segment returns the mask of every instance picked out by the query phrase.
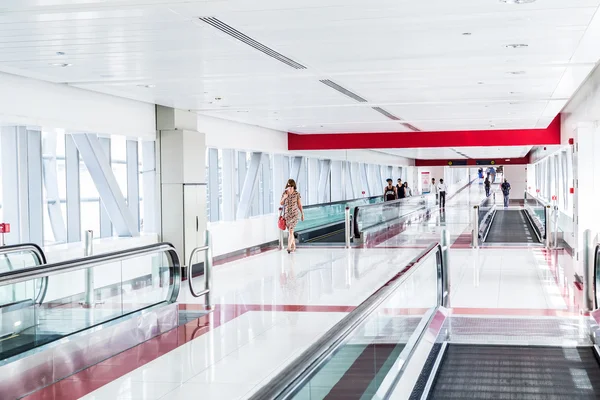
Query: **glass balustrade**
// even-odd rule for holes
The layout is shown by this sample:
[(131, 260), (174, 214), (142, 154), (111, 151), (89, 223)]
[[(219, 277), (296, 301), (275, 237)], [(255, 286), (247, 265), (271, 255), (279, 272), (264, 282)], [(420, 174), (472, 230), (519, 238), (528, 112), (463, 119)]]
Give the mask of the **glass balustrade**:
[(305, 217), (305, 221), (299, 221), (295, 231), (302, 231), (336, 223), (343, 223), (345, 218), (345, 211), (346, 207), (350, 207), (352, 216), (356, 207), (373, 204), (381, 203), (383, 199), (382, 196), (373, 197), (357, 199), (346, 201), (308, 206), (304, 208)]
[[(0, 270), (0, 365), (11, 357), (56, 340), (135, 312), (164, 303), (174, 302), (178, 295), (180, 283), (180, 266), (175, 249), (169, 244), (158, 244), (41, 266), (26, 267), (32, 261), (29, 255), (12, 255), (13, 267)], [(47, 278), (47, 290), (43, 302), (37, 301), (39, 280)], [(16, 270), (15, 265), (23, 267)]]

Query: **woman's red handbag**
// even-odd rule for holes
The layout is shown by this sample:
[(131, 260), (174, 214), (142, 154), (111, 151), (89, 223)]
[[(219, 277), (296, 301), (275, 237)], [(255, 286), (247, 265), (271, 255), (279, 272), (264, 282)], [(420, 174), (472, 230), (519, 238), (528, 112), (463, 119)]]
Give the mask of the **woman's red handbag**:
[(286, 222), (283, 216), (279, 216), (278, 223), (278, 228), (281, 230), (286, 230)]

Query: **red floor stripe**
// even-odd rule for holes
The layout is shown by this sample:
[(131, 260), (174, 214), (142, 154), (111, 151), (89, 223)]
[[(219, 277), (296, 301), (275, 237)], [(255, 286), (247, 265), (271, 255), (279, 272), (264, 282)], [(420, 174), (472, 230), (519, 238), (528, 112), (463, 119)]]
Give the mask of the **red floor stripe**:
[[(65, 379), (40, 390), (23, 398), (27, 400), (75, 400), (86, 395), (99, 388), (170, 352), (188, 342), (250, 311), (305, 312), (351, 312), (356, 306), (295, 305), (225, 304), (227, 305), (216, 305), (212, 314), (212, 325), (209, 317), (205, 316), (158, 336), (91, 367), (85, 369)], [(506, 315), (517, 316), (573, 316), (578, 314), (571, 312), (557, 310), (533, 309), (500, 309), (459, 308), (451, 310), (453, 315), (475, 315), (498, 316)], [(385, 309), (384, 314), (389, 315), (422, 315), (427, 309)], [(202, 304), (180, 304), (182, 310), (204, 310)]]

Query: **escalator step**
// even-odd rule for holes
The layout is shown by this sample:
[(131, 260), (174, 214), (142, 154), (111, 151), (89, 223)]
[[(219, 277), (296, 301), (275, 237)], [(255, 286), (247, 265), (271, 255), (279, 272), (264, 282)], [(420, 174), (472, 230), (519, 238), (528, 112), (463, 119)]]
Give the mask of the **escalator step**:
[(545, 400), (562, 399), (600, 399), (600, 367), (595, 357), (593, 349), (589, 347), (574, 348), (470, 345), (449, 345), (435, 380), (434, 387), (428, 399), (541, 399)]

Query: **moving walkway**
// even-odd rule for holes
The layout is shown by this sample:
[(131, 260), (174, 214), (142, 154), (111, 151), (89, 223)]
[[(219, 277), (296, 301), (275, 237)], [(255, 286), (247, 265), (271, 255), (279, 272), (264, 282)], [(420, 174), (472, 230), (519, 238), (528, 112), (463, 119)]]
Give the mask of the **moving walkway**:
[[(48, 264), (42, 249), (32, 244), (0, 247), (0, 376), (0, 399), (19, 398), (150, 339), (188, 321), (190, 317), (175, 304), (180, 291), (182, 267), (175, 249), (170, 243), (159, 243), (141, 247)], [(210, 247), (206, 246), (194, 250), (192, 254), (210, 252)], [(190, 281), (190, 288), (195, 295), (207, 294), (210, 286), (207, 280), (206, 290), (196, 294)]]
[(305, 221), (300, 221), (296, 228), (296, 234), (300, 244), (344, 244), (346, 230), (345, 225), (346, 208), (349, 212), (351, 235), (355, 243), (365, 241), (366, 236), (370, 233), (384, 230), (398, 223), (400, 219), (412, 215), (418, 211), (427, 211), (435, 202), (434, 198), (430, 195), (411, 197), (394, 201), (384, 202), (381, 196), (305, 207)]
[[(251, 397), (252, 400), (280, 399), (513, 399), (600, 399), (599, 310), (590, 316), (544, 317), (528, 317), (476, 315), (460, 316), (448, 309), (450, 292), (446, 264), (445, 250), (436, 242), (409, 264), (399, 269), (398, 274), (357, 307)], [(600, 268), (597, 256), (596, 271)], [(595, 254), (600, 255), (600, 246)]]
[(482, 243), (490, 245), (499, 244), (509, 244), (542, 245), (546, 238), (547, 224), (545, 208), (538, 206), (513, 206), (504, 208), (491, 202), (488, 197), (479, 208), (478, 213), (479, 238)]

